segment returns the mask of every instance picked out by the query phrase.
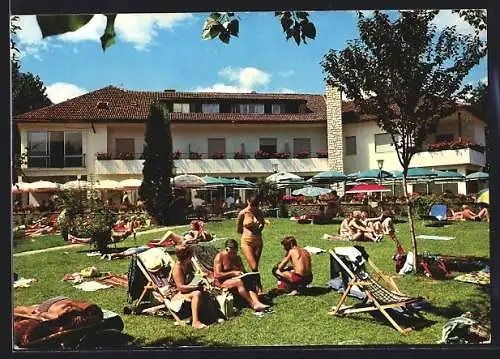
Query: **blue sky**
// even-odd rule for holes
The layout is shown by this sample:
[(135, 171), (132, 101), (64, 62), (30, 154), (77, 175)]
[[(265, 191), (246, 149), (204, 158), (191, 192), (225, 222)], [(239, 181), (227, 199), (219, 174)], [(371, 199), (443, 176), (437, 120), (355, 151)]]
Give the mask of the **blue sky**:
[[(204, 19), (209, 14), (136, 14), (118, 15), (116, 20), (117, 42), (105, 52), (101, 50), (99, 39), (105, 27), (105, 16), (97, 15), (84, 27), (73, 33), (42, 39), (34, 16), (22, 16), (19, 23), (22, 28), (16, 37), (21, 53), (22, 70), (38, 74), (46, 86), (49, 97), (55, 103), (110, 85), (137, 90), (161, 90), (169, 88), (186, 91), (246, 92), (251, 91), (270, 92), (323, 93), (325, 85), (320, 61), (329, 49), (342, 49), (348, 40), (358, 38), (355, 13), (350, 11), (310, 12), (310, 20), (316, 24), (317, 37), (306, 45), (297, 46), (293, 40), (286, 41), (279, 22), (273, 13), (240, 13), (240, 37), (231, 39), (229, 46), (217, 40), (205, 41), (200, 38)], [(436, 20), (437, 26), (456, 25), (459, 31), (471, 31), (470, 27), (459, 18), (449, 12), (442, 12)], [(487, 65), (484, 59), (469, 75), (465, 82), (487, 81)]]

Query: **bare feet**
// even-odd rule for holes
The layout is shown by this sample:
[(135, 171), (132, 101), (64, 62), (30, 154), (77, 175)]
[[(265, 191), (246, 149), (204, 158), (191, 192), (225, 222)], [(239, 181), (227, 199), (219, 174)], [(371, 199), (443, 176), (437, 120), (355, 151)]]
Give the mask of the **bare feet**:
[(210, 327), (206, 325), (201, 322), (193, 322), (192, 324), (192, 328), (193, 327), (197, 329), (201, 329), (208, 328)]
[(299, 294), (300, 293), (296, 290), (294, 290), (292, 291), (286, 295), (290, 296), (294, 296)]
[(269, 305), (266, 305), (262, 303), (260, 303), (256, 305), (253, 308), (253, 309), (255, 312), (265, 311), (268, 307), (269, 309)]

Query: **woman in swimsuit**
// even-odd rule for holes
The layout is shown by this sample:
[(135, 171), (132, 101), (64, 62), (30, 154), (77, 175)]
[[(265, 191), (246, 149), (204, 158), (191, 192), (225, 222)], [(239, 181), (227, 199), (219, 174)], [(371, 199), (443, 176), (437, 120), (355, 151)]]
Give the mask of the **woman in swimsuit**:
[[(237, 221), (237, 232), (241, 234), (241, 249), (252, 272), (257, 272), (259, 271), (258, 267), (263, 248), (262, 231), (265, 225), (265, 222), (263, 214), (259, 208), (261, 197), (258, 194), (247, 201), (247, 206), (238, 214)], [(257, 280), (258, 284), (258, 294), (263, 294), (261, 280), (259, 275)]]

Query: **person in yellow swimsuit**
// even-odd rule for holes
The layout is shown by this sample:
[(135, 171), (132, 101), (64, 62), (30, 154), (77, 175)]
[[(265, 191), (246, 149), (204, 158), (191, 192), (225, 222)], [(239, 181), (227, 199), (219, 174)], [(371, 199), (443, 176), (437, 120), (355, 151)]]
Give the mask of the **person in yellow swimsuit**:
[[(256, 195), (247, 200), (247, 206), (239, 212), (237, 219), (237, 231), (241, 236), (241, 250), (249, 266), (251, 272), (257, 272), (259, 271), (258, 267), (263, 247), (262, 232), (265, 226), (265, 222), (263, 214), (259, 207), (262, 199), (260, 195)], [(263, 294), (260, 276), (259, 275), (257, 281), (258, 289), (258, 294)]]

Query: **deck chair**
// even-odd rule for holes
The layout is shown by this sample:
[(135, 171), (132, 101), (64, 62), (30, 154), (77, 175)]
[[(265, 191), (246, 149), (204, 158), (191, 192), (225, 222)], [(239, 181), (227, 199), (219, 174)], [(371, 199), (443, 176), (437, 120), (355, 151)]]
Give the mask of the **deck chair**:
[(424, 224), (425, 226), (434, 227), (439, 227), (449, 223), (447, 220), (447, 215), (448, 209), (447, 205), (443, 204), (433, 204), (430, 209), (429, 214), (420, 217), (425, 221)]
[[(175, 262), (171, 256), (159, 248), (152, 248), (135, 256), (136, 264), (146, 279), (147, 283), (144, 287), (141, 294), (135, 304), (136, 309), (140, 306), (147, 293), (152, 293), (154, 298), (163, 304), (142, 310), (138, 313), (151, 313), (161, 309), (166, 308), (179, 325), (184, 325), (186, 324), (178, 315), (184, 301), (183, 299), (172, 299), (178, 292), (172, 277), (172, 273)], [(163, 271), (164, 276), (159, 275), (159, 271)]]
[[(330, 255), (330, 260), (337, 264), (343, 277), (347, 278), (348, 283), (339, 301), (330, 313), (333, 315), (343, 315), (347, 314), (374, 311), (380, 312), (390, 323), (393, 327), (403, 334), (412, 330), (412, 327), (403, 328), (393, 319), (387, 310), (389, 309), (400, 308), (408, 314), (412, 315), (411, 304), (421, 301), (423, 297), (413, 297), (401, 293), (393, 281), (387, 281), (387, 276), (379, 276), (394, 290), (390, 290), (383, 286), (378, 280), (374, 279), (366, 269), (365, 263), (368, 262), (372, 266), (373, 262), (369, 261), (363, 247), (356, 246), (354, 247), (339, 247), (329, 251)], [(343, 305), (354, 285), (367, 295), (365, 302), (357, 305), (347, 306)], [(375, 265), (374, 272), (378, 271)]]

